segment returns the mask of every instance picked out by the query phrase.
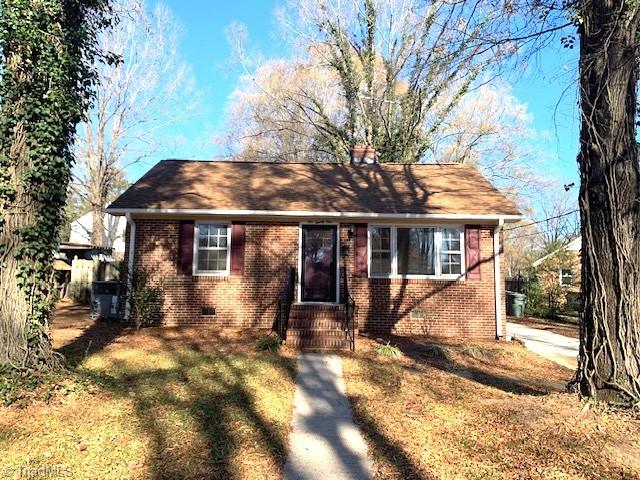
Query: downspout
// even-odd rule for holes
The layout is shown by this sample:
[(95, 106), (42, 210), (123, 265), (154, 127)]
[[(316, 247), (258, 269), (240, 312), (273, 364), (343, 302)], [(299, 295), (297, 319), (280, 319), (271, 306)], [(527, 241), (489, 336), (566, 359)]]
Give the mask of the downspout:
[(127, 276), (127, 297), (125, 309), (125, 319), (128, 323), (131, 315), (131, 310), (130, 293), (133, 287), (134, 262), (135, 254), (135, 247), (136, 225), (132, 218), (130, 213), (126, 213), (125, 215), (129, 228), (129, 248), (128, 253)]
[(504, 223), (504, 219), (500, 218), (498, 224), (494, 229), (493, 238), (494, 276), (495, 286), (494, 284), (495, 300), (496, 328), (496, 338), (500, 340), (503, 336), (502, 302), (501, 274), (500, 263), (500, 236)]

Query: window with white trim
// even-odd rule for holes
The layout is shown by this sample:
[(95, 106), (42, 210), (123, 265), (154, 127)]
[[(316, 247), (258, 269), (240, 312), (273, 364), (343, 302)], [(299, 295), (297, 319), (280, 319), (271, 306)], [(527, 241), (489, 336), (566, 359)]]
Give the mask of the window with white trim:
[(464, 228), (448, 226), (399, 226), (371, 225), (369, 229), (369, 263), (370, 277), (388, 277), (392, 276), (411, 277), (458, 278), (464, 273)]
[(462, 235), (460, 229), (450, 228), (441, 228), (440, 233), (441, 238), (440, 249), (441, 271), (442, 275), (460, 275), (462, 272), (462, 253), (461, 249), (462, 243)]
[(195, 244), (195, 257), (194, 264), (196, 274), (202, 274), (221, 275), (228, 274), (230, 262), (230, 229), (228, 224), (199, 223), (196, 225)]
[(573, 285), (573, 270), (570, 268), (564, 268), (560, 269), (559, 274), (560, 285), (565, 286), (569, 286)]
[(381, 275), (390, 275), (392, 266), (391, 241), (391, 228), (387, 227), (371, 227), (370, 231), (371, 245), (371, 260), (370, 258), (371, 271)]

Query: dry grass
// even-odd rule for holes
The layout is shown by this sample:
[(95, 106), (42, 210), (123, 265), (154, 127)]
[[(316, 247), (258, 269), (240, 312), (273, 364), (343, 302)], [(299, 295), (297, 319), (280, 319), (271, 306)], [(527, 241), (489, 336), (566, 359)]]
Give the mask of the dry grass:
[[(285, 349), (281, 355), (256, 351), (255, 344), (261, 331), (223, 331), (207, 327), (149, 329), (137, 332), (106, 323), (91, 323), (85, 309), (65, 304), (53, 326), (55, 343), (75, 367), (72, 373), (36, 389), (10, 407), (0, 407), (0, 476), (19, 477), (18, 467), (63, 466), (73, 479), (241, 479), (278, 478), (282, 472), (291, 420), (296, 358)], [(631, 415), (584, 408), (575, 397), (561, 392), (573, 373), (533, 354), (515, 343), (434, 341), (423, 338), (394, 338), (378, 341), (360, 337), (356, 354), (345, 354), (344, 368), (348, 391), (357, 420), (370, 446), (379, 479), (432, 478), (640, 478), (640, 421)], [(388, 340), (402, 351), (400, 358), (376, 355), (376, 348)]]
[[(253, 479), (278, 477), (283, 466), (292, 411), (296, 359), (290, 355), (256, 352), (255, 343), (263, 331), (227, 331), (206, 327), (148, 329), (138, 332), (112, 324), (89, 322), (83, 308), (65, 304), (53, 325), (55, 344), (77, 368), (47, 395), (48, 401), (25, 399), (10, 407), (0, 407), (0, 472), (9, 473), (22, 466), (63, 465), (74, 479), (195, 479), (208, 478)], [(73, 388), (90, 382), (90, 387)], [(62, 382), (72, 387), (59, 388)]]
[(605, 478), (640, 478), (640, 420), (630, 414), (585, 409), (575, 396), (563, 392), (572, 372), (537, 356), (514, 342), (510, 344), (490, 342), (459, 343), (454, 341), (434, 342), (418, 337), (390, 339), (404, 352), (400, 358), (385, 358), (376, 355), (375, 348), (389, 339), (358, 339), (358, 353), (345, 356), (344, 369), (348, 393), (353, 405), (357, 423), (361, 426), (373, 457), (378, 478), (392, 479), (471, 478), (531, 478), (560, 479)]

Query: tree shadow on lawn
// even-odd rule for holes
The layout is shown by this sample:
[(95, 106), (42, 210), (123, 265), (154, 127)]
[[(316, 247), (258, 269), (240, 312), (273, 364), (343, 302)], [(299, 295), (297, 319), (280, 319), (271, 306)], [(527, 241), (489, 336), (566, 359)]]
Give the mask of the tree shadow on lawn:
[[(549, 404), (542, 396), (562, 391), (563, 383), (554, 382), (553, 377), (561, 377), (565, 369), (561, 367), (548, 378), (531, 372), (535, 366), (526, 369), (513, 357), (514, 365), (510, 369), (511, 347), (504, 352), (500, 346), (493, 347), (486, 342), (464, 344), (424, 337), (389, 337), (372, 340), (362, 338), (360, 351), (356, 356), (358, 364), (350, 396), (356, 421), (367, 439), (383, 478), (400, 478), (423, 479), (441, 478), (445, 464), (433, 465), (420, 461), (421, 454), (402, 442), (414, 435), (426, 435), (438, 445), (438, 437), (452, 455), (463, 455), (470, 462), (477, 462), (479, 475), (493, 476), (498, 472), (516, 471), (527, 477), (528, 465), (555, 467), (563, 471), (573, 472), (571, 465), (563, 465), (562, 456), (584, 451), (584, 442), (554, 425), (560, 425), (576, 414), (574, 406), (567, 407), (567, 413), (559, 415), (554, 406), (560, 403), (552, 396)], [(476, 418), (482, 425), (469, 424), (470, 431), (487, 432), (490, 438), (465, 437), (454, 417), (448, 426), (446, 411), (459, 412), (464, 418)], [(430, 409), (430, 404), (441, 407), (434, 414), (434, 426), (421, 433), (419, 426), (404, 425), (405, 421), (414, 421)], [(399, 347), (405, 357), (397, 359), (376, 356), (374, 348), (388, 342)], [(499, 390), (493, 393), (470, 384), (458, 385), (456, 376)], [(492, 436), (495, 428), (512, 428), (503, 437)], [(491, 447), (495, 441), (505, 451), (496, 457)], [(502, 461), (509, 456), (517, 459), (517, 465)], [(445, 376), (437, 375), (432, 369), (449, 374)], [(554, 452), (554, 445), (561, 446), (560, 452)], [(380, 407), (386, 398), (388, 407)], [(515, 417), (505, 420), (505, 413)], [(428, 414), (424, 422), (431, 421)]]
[(368, 400), (356, 394), (350, 396), (350, 398), (356, 422), (369, 444), (375, 451), (376, 456), (384, 458), (389, 466), (393, 469), (393, 472), (377, 472), (383, 479), (390, 473), (396, 477), (411, 480), (434, 480), (439, 477), (430, 472), (425, 472), (423, 468), (418, 467), (411, 458), (397, 442), (387, 436), (378, 426), (374, 418), (367, 414), (366, 407), (362, 404)]
[[(129, 374), (124, 381), (129, 387), (128, 395), (133, 398), (135, 412), (144, 430), (150, 435), (154, 454), (151, 458), (152, 479), (218, 478), (231, 479), (242, 478), (231, 461), (233, 456), (246, 454), (246, 460), (251, 461), (251, 452), (245, 452), (243, 448), (255, 443), (260, 444), (258, 454), (266, 453), (277, 468), (283, 468), (286, 451), (286, 440), (281, 430), (267, 420), (257, 409), (255, 394), (247, 385), (247, 372), (225, 355), (219, 356), (184, 354), (175, 352), (172, 357), (177, 366), (168, 370), (156, 369), (138, 374)], [(276, 368), (279, 374), (291, 375), (291, 368), (284, 368), (267, 358), (266, 363)], [(186, 429), (185, 435), (176, 434), (180, 428)], [(188, 460), (189, 456), (196, 458), (196, 462)]]
[[(556, 383), (547, 380), (537, 381), (518, 377), (518, 365), (508, 369), (514, 375), (506, 375), (496, 372), (497, 366), (491, 349), (470, 346), (466, 348), (453, 342), (442, 339), (426, 337), (406, 337), (390, 335), (383, 338), (375, 338), (376, 342), (382, 344), (388, 342), (397, 346), (406, 357), (412, 360), (418, 366), (426, 366), (509, 393), (519, 395), (526, 395), (541, 396), (553, 392), (563, 391), (561, 387)], [(469, 362), (463, 363), (455, 359), (462, 354), (469, 357)]]
[(115, 321), (100, 320), (90, 317), (90, 306), (67, 302), (61, 302), (56, 309), (51, 325), (54, 343), (58, 352), (63, 355), (68, 366), (75, 367), (88, 355), (100, 352), (107, 346), (117, 341), (118, 338), (129, 333), (133, 333), (135, 329)]
[[(256, 462), (256, 477), (277, 475), (282, 471), (286, 452), (286, 436), (289, 429), (288, 418), (285, 425), (277, 424), (278, 413), (269, 419), (264, 409), (277, 408), (278, 394), (292, 394), (283, 383), (292, 383), (296, 373), (295, 359), (276, 354), (254, 352), (256, 339), (261, 332), (240, 330), (236, 335), (213, 328), (199, 327), (169, 327), (147, 328), (139, 332), (114, 323), (93, 322), (59, 350), (80, 375), (90, 378), (117, 397), (132, 400), (137, 424), (148, 437), (152, 450), (146, 459), (137, 459), (150, 464), (150, 477), (154, 479), (247, 478), (246, 474), (239, 473), (239, 464)], [(273, 385), (272, 397), (264, 394), (259, 398), (260, 390)], [(83, 360), (89, 360), (93, 363), (85, 369)]]

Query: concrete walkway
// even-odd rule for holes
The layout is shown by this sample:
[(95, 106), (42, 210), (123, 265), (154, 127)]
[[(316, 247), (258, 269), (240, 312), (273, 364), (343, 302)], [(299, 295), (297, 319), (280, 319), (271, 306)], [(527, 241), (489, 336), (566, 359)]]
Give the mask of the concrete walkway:
[(285, 480), (312, 479), (332, 480), (351, 479), (371, 479), (373, 475), (372, 465), (367, 455), (367, 447), (361, 434), (354, 424), (350, 405), (345, 393), (345, 386), (342, 371), (342, 360), (338, 355), (311, 353), (303, 353), (299, 356), (294, 403), (294, 413), (289, 443), (289, 455), (285, 465)]
[(523, 325), (508, 322), (507, 327), (513, 337), (523, 342), (525, 347), (546, 358), (562, 365), (573, 370), (577, 367), (577, 359), (579, 351), (579, 340), (543, 330), (528, 327)]

